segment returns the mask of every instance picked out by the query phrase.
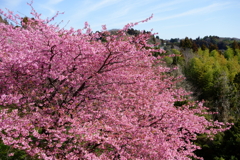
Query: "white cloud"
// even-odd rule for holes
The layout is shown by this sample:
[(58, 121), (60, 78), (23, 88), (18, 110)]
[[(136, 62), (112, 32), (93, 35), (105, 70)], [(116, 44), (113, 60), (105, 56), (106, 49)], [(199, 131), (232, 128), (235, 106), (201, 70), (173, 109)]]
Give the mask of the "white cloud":
[(56, 5), (64, 1), (65, 0), (49, 0), (48, 3), (42, 3), (44, 4), (40, 3), (38, 4), (43, 10), (47, 11), (44, 16), (49, 17), (51, 17), (55, 15), (59, 10), (56, 9)]
[(52, 15), (56, 13), (57, 11), (52, 7), (48, 5), (40, 5), (40, 7), (49, 11), (51, 13), (48, 15)]
[(98, 10), (100, 9), (108, 6), (118, 2), (120, 0), (102, 0), (104, 1), (100, 1), (100, 2), (95, 4), (95, 5), (90, 6), (87, 11), (87, 13)]
[(218, 11), (216, 10), (221, 10), (225, 8), (226, 8), (229, 3), (225, 2), (227, 3), (217, 3), (204, 7), (200, 8), (196, 8), (188, 11), (173, 15), (161, 18), (155, 19), (152, 21), (159, 21), (171, 19), (185, 16), (200, 14), (205, 14), (211, 12)]
[(178, 25), (171, 25), (163, 27), (164, 28), (168, 28), (166, 29), (173, 28), (178, 28), (192, 26), (196, 24), (180, 24)]
[[(159, 0), (147, 0), (149, 1), (143, 0), (140, 0), (136, 1), (125, 1), (125, 4), (121, 3), (122, 4), (118, 6), (116, 11), (112, 14), (110, 16), (108, 20), (108, 22), (112, 22), (116, 27), (116, 21), (117, 19), (125, 16), (125, 17), (124, 21), (121, 21), (121, 23), (117, 23), (118, 25), (121, 24), (121, 26), (122, 26), (130, 22), (136, 22), (142, 20), (146, 18), (152, 14), (156, 15), (155, 14), (160, 12), (164, 12), (171, 11), (175, 9), (174, 6), (180, 3), (182, 3), (190, 0), (176, 0), (169, 2), (159, 4)], [(149, 5), (151, 5), (151, 7), (145, 7)], [(138, 10), (140, 9), (138, 8), (144, 8), (142, 9)], [(126, 15), (129, 14), (129, 16)], [(157, 5), (152, 5), (155, 4)], [(155, 15), (154, 17), (155, 20)]]
[(64, 0), (49, 0), (49, 3), (50, 5), (55, 4), (55, 5), (63, 1)]
[(161, 10), (166, 9), (168, 7), (172, 7), (185, 2), (190, 0), (172, 0), (174, 1), (165, 2), (167, 3), (162, 3), (158, 5), (154, 6), (156, 7), (151, 8), (151, 10), (156, 11), (160, 11), (161, 13)]
[[(120, 0), (101, 0), (103, 1), (98, 1), (97, 3), (93, 1), (84, 1), (86, 2), (75, 4), (81, 8), (82, 9), (78, 9), (71, 17), (68, 18), (72, 20), (78, 19), (76, 20), (80, 21), (82, 18), (86, 17), (93, 12), (97, 11), (101, 9), (117, 3), (118, 2), (122, 1)], [(77, 21), (74, 21), (74, 23), (77, 23)]]
[(110, 15), (110, 19), (117, 19), (124, 16), (128, 14), (131, 9), (130, 7), (126, 7), (119, 9), (112, 14)]
[(26, 5), (28, 1), (24, 0), (3, 0), (4, 2), (4, 6), (7, 8), (9, 8), (13, 9), (19, 6), (19, 4), (20, 4), (25, 1)]

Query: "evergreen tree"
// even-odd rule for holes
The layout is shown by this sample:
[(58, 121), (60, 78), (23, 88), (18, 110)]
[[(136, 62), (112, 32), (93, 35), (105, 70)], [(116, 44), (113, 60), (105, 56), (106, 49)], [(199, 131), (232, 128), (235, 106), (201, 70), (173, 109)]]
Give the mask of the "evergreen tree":
[(240, 49), (240, 48), (237, 42), (234, 40), (234, 41), (231, 46), (232, 46), (232, 47), (234, 50), (239, 49)]
[(193, 52), (197, 52), (198, 51), (198, 47), (195, 41), (193, 41), (192, 44), (192, 48)]
[(218, 46), (216, 44), (210, 43), (209, 48), (210, 52), (214, 50), (218, 51)]
[(187, 36), (184, 41), (185, 43), (185, 48), (192, 48), (192, 39), (189, 39)]
[(207, 48), (208, 47), (204, 44), (202, 44), (201, 47), (202, 50), (206, 50)]

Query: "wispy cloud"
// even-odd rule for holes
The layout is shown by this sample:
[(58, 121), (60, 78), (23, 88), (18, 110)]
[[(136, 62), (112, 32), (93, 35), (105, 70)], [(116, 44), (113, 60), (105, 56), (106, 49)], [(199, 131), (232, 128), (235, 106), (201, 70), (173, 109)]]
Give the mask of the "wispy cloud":
[(55, 5), (65, 0), (49, 0), (49, 3), (47, 4), (54, 4)]
[(114, 12), (114, 13), (110, 15), (110, 19), (118, 19), (119, 18), (127, 15), (131, 9), (131, 7), (124, 7), (122, 8), (121, 8)]
[[(82, 18), (86, 17), (92, 13), (96, 12), (104, 8), (115, 4), (121, 1), (122, 0), (105, 0), (101, 1), (97, 2), (97, 3), (92, 1), (88, 1), (84, 3), (79, 3), (75, 5), (77, 5), (82, 8), (80, 9), (74, 13), (70, 18), (69, 16), (69, 19), (74, 20), (75, 20), (74, 23), (78, 23)], [(73, 23), (72, 25), (74, 25)]]
[(163, 27), (165, 28), (169, 28), (167, 29), (172, 28), (178, 28), (192, 26), (196, 24), (180, 24), (178, 25), (171, 25)]
[(102, 8), (113, 4), (114, 3), (118, 2), (120, 0), (102, 0), (104, 1), (99, 1), (101, 2), (97, 3), (89, 8), (89, 12), (101, 9)]
[(23, 3), (25, 1), (27, 5), (27, 2), (29, 1), (23, 0), (3, 0), (4, 4), (3, 4), (6, 8), (10, 8), (13, 9), (19, 6), (19, 4)]
[(57, 11), (52, 7), (48, 5), (41, 5), (40, 3), (40, 7), (44, 9), (49, 10), (47, 11), (51, 13), (48, 15), (52, 15), (56, 13)]
[[(140, 21), (148, 17), (152, 14), (154, 14), (154, 18), (147, 23), (141, 24), (133, 28), (141, 30), (154, 28), (157, 32), (165, 34), (165, 38), (174, 36), (178, 34), (180, 38), (186, 35), (192, 36), (196, 36), (196, 28), (202, 31), (202, 35), (198, 33), (201, 37), (206, 35), (203, 35), (209, 33), (209, 28), (213, 28), (214, 34), (225, 35), (239, 37), (239, 34), (237, 26), (239, 26), (239, 21), (235, 20), (240, 18), (239, 12), (240, 6), (240, 0), (203, 0), (199, 1), (187, 0), (130, 0), (56, 0), (34, 0), (33, 6), (36, 11), (42, 14), (42, 18), (52, 17), (58, 11), (66, 13), (54, 19), (58, 22), (64, 20), (63, 26), (70, 20), (66, 28), (72, 27), (77, 28), (82, 28), (84, 25), (84, 21), (88, 21), (93, 30), (101, 30), (101, 25), (106, 24), (108, 29), (117, 28), (121, 28), (128, 23)], [(31, 9), (26, 3), (32, 0), (0, 0), (0, 9), (8, 8), (13, 11), (18, 12), (24, 15), (28, 16)], [(220, 23), (217, 28), (211, 27)], [(179, 29), (182, 33), (178, 33)], [(228, 23), (221, 23), (224, 21)], [(228, 27), (228, 30), (224, 29)], [(208, 25), (208, 27), (204, 26)]]
[[(160, 12), (166, 12), (174, 10), (176, 5), (182, 3), (189, 1), (191, 0), (175, 0), (170, 2), (162, 3), (159, 4), (159, 0), (147, 0), (149, 1), (143, 0), (140, 0), (136, 1), (125, 1), (128, 2), (123, 5), (119, 6), (117, 11), (116, 11), (112, 14), (111, 15), (108, 20), (110, 22), (117, 21), (115, 20), (122, 17), (125, 19), (120, 23), (116, 23), (119, 25), (124, 25), (130, 22), (135, 22), (139, 20), (139, 21), (145, 18), (146, 18), (152, 14), (156, 14)], [(151, 7), (146, 7), (149, 5), (151, 5)], [(157, 5), (152, 5), (152, 4), (156, 4)], [(115, 27), (117, 25), (115, 24), (114, 24)], [(128, 15), (129, 13), (129, 17)]]
[(44, 16), (49, 17), (51, 17), (57, 13), (57, 11), (58, 11), (60, 10), (56, 9), (58, 4), (64, 1), (65, 0), (50, 0), (46, 3), (39, 3), (38, 5), (40, 8), (45, 10), (46, 11)]
[(165, 3), (161, 3), (156, 5), (148, 10), (149, 13), (151, 11), (155, 13), (161, 12), (167, 10), (173, 10), (170, 8), (176, 7), (176, 5), (178, 5), (188, 1), (192, 1), (190, 0), (172, 0), (174, 1), (170, 1)]
[(205, 14), (211, 12), (212, 12), (226, 8), (229, 3), (227, 2), (225, 3), (215, 3), (205, 7), (197, 8), (184, 12), (177, 14), (161, 18), (155, 19), (152, 21), (159, 21), (171, 19), (181, 17), (199, 14)]

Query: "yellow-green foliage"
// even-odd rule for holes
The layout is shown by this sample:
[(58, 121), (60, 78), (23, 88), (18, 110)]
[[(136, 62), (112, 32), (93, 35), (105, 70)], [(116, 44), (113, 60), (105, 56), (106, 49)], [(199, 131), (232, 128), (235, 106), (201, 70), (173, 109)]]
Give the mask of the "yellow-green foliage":
[(206, 97), (212, 95), (217, 86), (218, 85), (216, 85), (220, 77), (224, 75), (228, 80), (229, 83), (232, 83), (236, 74), (240, 72), (240, 68), (239, 61), (240, 54), (239, 50), (235, 51), (231, 48), (228, 48), (224, 54), (224, 55), (220, 54), (218, 51), (214, 50), (210, 52), (209, 51), (208, 49), (204, 50), (199, 49), (196, 56), (190, 60), (190, 61), (185, 71), (188, 78), (189, 79), (200, 88), (202, 89), (205, 98)]
[[(191, 76), (196, 75), (198, 78), (199, 79), (200, 77), (204, 77), (205, 74), (209, 74), (211, 72), (215, 78), (217, 78), (216, 76), (221, 72), (225, 72), (227, 75), (231, 83), (238, 72), (240, 72), (240, 67), (238, 59), (239, 59), (238, 55), (231, 55), (234, 53), (230, 47), (225, 53), (226, 53), (225, 56), (220, 54), (219, 53), (218, 51), (214, 50), (209, 53), (209, 50), (202, 51), (201, 48), (198, 52), (198, 55), (190, 61), (190, 65), (188, 71), (190, 71)], [(239, 55), (240, 57), (240, 52)]]
[(168, 56), (166, 56), (165, 58), (164, 56), (164, 61), (169, 65), (171, 65), (173, 62), (173, 58)]
[(228, 47), (228, 48), (224, 53), (224, 55), (228, 60), (234, 57), (234, 50), (232, 48)]

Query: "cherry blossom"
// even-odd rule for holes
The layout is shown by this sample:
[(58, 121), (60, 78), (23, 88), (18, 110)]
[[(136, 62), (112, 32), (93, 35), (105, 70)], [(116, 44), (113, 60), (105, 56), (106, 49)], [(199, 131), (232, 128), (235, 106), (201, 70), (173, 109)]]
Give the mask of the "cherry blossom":
[[(151, 33), (141, 33), (136, 36), (128, 36), (125, 31), (141, 22), (132, 23), (125, 26), (114, 35), (107, 34), (105, 24), (102, 29), (106, 37), (106, 43), (99, 40), (102, 34), (98, 32), (93, 33), (86, 22), (83, 29), (63, 29), (49, 23), (51, 19), (42, 20), (31, 4), (33, 19), (28, 22), (39, 22), (37, 23), (27, 23), (25, 29), (10, 25), (0, 24), (0, 107), (0, 135), (3, 142), (7, 145), (24, 150), (30, 155), (45, 159), (123, 159), (189, 159), (194, 156), (193, 151), (200, 148), (192, 142), (200, 134), (207, 134), (211, 136), (229, 128), (231, 124), (224, 124), (219, 122), (209, 121), (204, 117), (207, 109), (199, 102), (193, 102), (189, 99), (189, 103), (180, 107), (173, 106), (176, 101), (184, 101), (190, 94), (183, 89), (178, 87), (176, 84), (181, 77), (175, 78), (168, 75), (171, 69), (163, 66), (161, 58), (152, 56), (153, 52), (165, 52), (160, 49), (149, 49), (154, 47), (146, 42), (151, 37)], [(21, 18), (13, 13), (1, 11), (0, 13), (20, 25)], [(151, 17), (142, 22), (150, 21)]]

